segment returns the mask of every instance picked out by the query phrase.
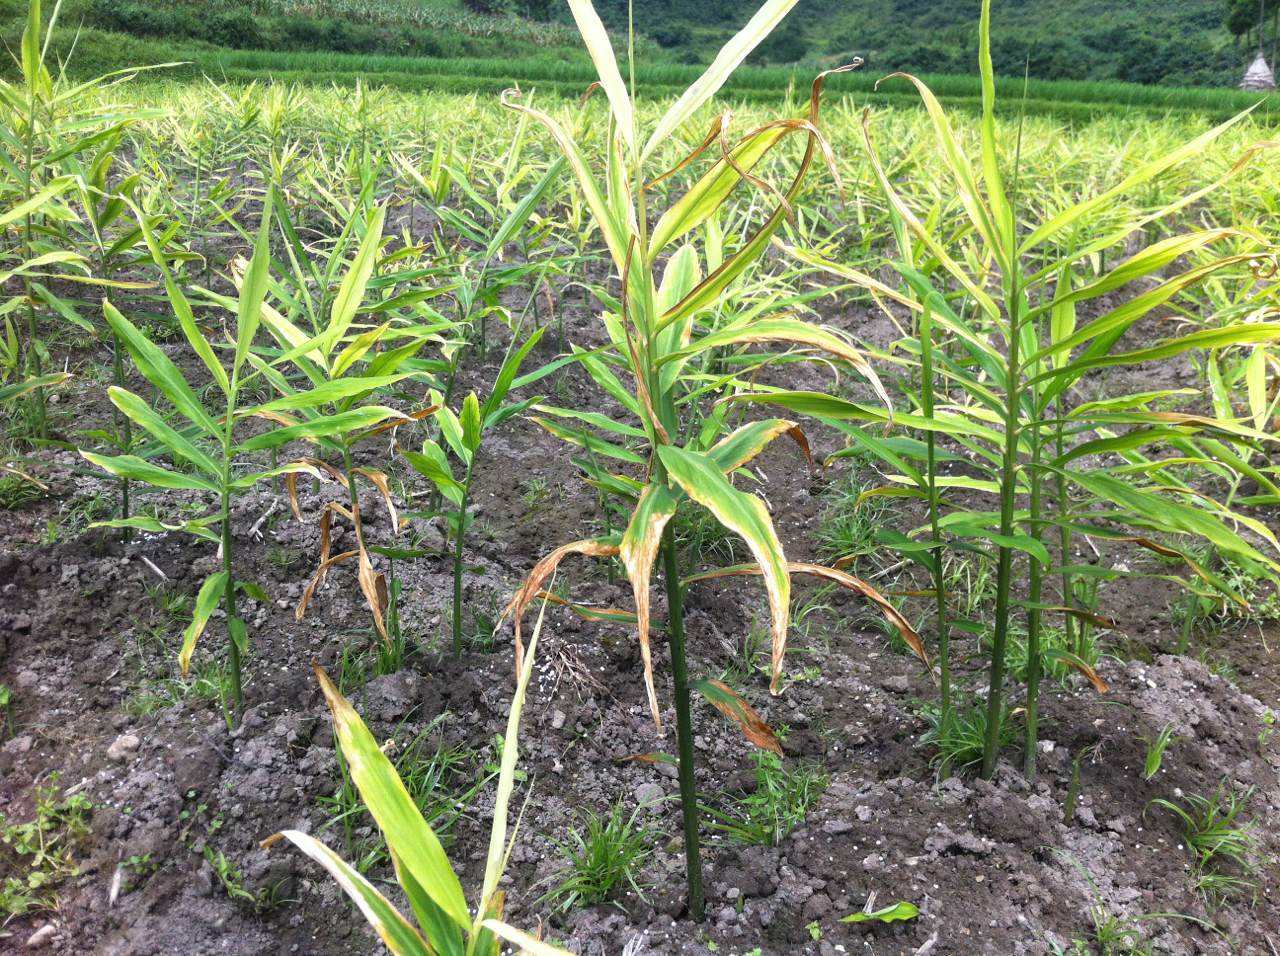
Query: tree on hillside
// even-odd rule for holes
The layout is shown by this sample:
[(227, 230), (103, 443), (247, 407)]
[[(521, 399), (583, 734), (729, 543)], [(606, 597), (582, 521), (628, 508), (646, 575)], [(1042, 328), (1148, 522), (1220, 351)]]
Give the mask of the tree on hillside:
[(1274, 66), (1277, 53), (1277, 45), (1280, 40), (1280, 0), (1227, 0), (1227, 4), (1224, 25), (1239, 47), (1241, 37), (1245, 37), (1246, 46), (1257, 30), (1257, 48), (1261, 51), (1265, 46), (1264, 30), (1267, 17), (1270, 16), (1272, 29), (1270, 59)]

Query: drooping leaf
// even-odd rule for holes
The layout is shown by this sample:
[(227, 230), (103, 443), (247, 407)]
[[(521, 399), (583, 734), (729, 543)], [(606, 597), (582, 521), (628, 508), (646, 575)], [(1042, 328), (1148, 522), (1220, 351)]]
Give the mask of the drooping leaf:
[(322, 865), (359, 909), (369, 924), (394, 956), (435, 956), (435, 950), (380, 892), (353, 867), (321, 842), (308, 834), (295, 830), (285, 830), (263, 841), (263, 846), (269, 846), (282, 838), (294, 844), (309, 857)]
[(560, 546), (539, 560), (508, 603), (500, 619), (513, 618), (514, 636), (516, 649), (517, 671), (522, 668), (524, 656), (524, 650), (522, 638), (522, 618), (528, 606), (540, 591), (543, 583), (558, 567), (563, 559), (572, 554), (579, 554), (590, 557), (611, 557), (619, 554), (619, 545), (607, 539), (583, 539)]
[(721, 524), (744, 540), (761, 568), (771, 609), (772, 625), (772, 688), (776, 693), (780, 681), (789, 620), (790, 578), (785, 557), (766, 507), (760, 499), (732, 487), (715, 461), (705, 455), (672, 446), (659, 446), (659, 457), (673, 480), (690, 498), (710, 511)]
[(740, 31), (727, 41), (704, 73), (670, 106), (656, 125), (641, 154), (642, 160), (650, 155), (723, 86), (733, 72), (743, 61), (775, 28), (795, 5), (798, 0), (767, 0)]
[(776, 734), (752, 707), (738, 694), (721, 680), (704, 679), (695, 682), (690, 688), (699, 693), (727, 718), (737, 724), (749, 742), (759, 748), (783, 756), (783, 750)]
[(637, 619), (637, 632), (643, 663), (645, 684), (652, 716), (657, 727), (662, 726), (653, 678), (653, 669), (649, 637), (650, 607), (649, 583), (652, 568), (660, 547), (663, 532), (669, 520), (675, 515), (677, 503), (675, 497), (665, 485), (655, 482), (646, 486), (629, 520), (621, 541), (619, 553), (632, 585)]
[(87, 460), (117, 477), (144, 482), (155, 487), (218, 492), (218, 486), (207, 479), (162, 468), (134, 455), (104, 456), (81, 449), (80, 454)]
[(185, 630), (178, 660), (182, 674), (187, 675), (197, 641), (205, 629), (209, 619), (223, 596), (228, 578), (226, 571), (218, 571), (205, 580), (196, 596), (192, 619)]
[(131, 322), (108, 302), (104, 302), (104, 315), (110, 327), (125, 345), (139, 371), (187, 418), (212, 437), (220, 434), (217, 426), (175, 364)]
[(347, 762), (348, 771), (365, 805), (377, 823), (387, 844), (431, 899), (464, 931), (470, 928), (471, 920), (460, 883), (437, 837), (426, 823), (391, 762), (359, 716), (318, 665), (315, 671), (332, 715), (338, 743)]

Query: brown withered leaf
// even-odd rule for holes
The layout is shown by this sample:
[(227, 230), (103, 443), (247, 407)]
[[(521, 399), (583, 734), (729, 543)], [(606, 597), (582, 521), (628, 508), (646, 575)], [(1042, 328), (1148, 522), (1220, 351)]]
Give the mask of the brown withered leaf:
[[(306, 467), (308, 472), (318, 477), (336, 481), (345, 482), (345, 477), (341, 471), (323, 460), (312, 458), (301, 458), (289, 464)], [(301, 473), (297, 471), (291, 471), (286, 473), (284, 477), (291, 510), (297, 520), (302, 520), (297, 493), (297, 482)]]
[(1117, 622), (1113, 619), (1086, 609), (1061, 605), (1046, 605), (1040, 609), (1053, 613), (1059, 613), (1069, 615), (1107, 629), (1113, 629), (1117, 627)]
[(367, 552), (364, 547), (358, 549), (358, 575), (359, 585), (374, 618), (375, 627), (383, 641), (389, 644), (390, 640), (386, 627), (384, 614), (387, 603), (387, 587), (384, 575), (373, 568)]
[(320, 538), (319, 567), (316, 573), (320, 576), (316, 586), (323, 584), (328, 572), (328, 561), (331, 549), (331, 528), (332, 514), (336, 512), (346, 517), (350, 520), (354, 520), (352, 512), (344, 506), (337, 502), (331, 501), (324, 506), (321, 512), (319, 522)]
[(500, 621), (513, 616), (516, 665), (517, 674), (523, 665), (522, 617), (528, 606), (542, 588), (543, 582), (553, 573), (564, 558), (574, 553), (592, 557), (610, 557), (618, 554), (618, 546), (594, 539), (584, 539), (560, 546), (538, 561), (519, 589), (515, 593), (502, 613)]
[(793, 440), (802, 451), (808, 463), (811, 474), (819, 471), (820, 469), (812, 454), (810, 445), (806, 435), (802, 428), (798, 425), (792, 425), (787, 431), (787, 435)]
[(360, 467), (352, 468), (353, 473), (361, 475), (367, 478), (375, 485), (382, 497), (390, 516), (393, 528), (398, 533), (399, 521), (393, 498), (390, 490), (388, 478), (385, 473), (372, 469)]
[(1055, 660), (1078, 671), (1087, 678), (1098, 693), (1105, 693), (1109, 692), (1109, 686), (1091, 665), (1076, 655), (1062, 651), (1049, 651), (1044, 655), (1046, 659)]
[(782, 756), (783, 751), (777, 736), (750, 705), (728, 685), (719, 680), (705, 679), (694, 683), (691, 689), (696, 690), (726, 717), (738, 725), (749, 742), (757, 747)]
[(672, 755), (661, 752), (651, 752), (645, 753), (629, 755), (618, 758), (618, 762), (638, 762), (654, 764), (669, 764), (673, 765), (677, 764), (677, 759)]
[[(825, 579), (862, 595), (877, 605), (883, 615), (899, 633), (913, 652), (928, 669), (931, 677), (933, 673), (931, 663), (921, 637), (891, 602), (868, 582), (835, 568), (820, 565), (798, 562), (787, 562), (790, 573), (811, 575)], [(734, 566), (693, 575), (685, 579), (685, 583), (737, 575), (761, 575), (761, 570), (757, 564)]]
[(299, 506), (297, 488), (298, 473), (294, 472), (289, 472), (284, 477), (284, 482), (290, 505), (290, 508), (296, 520), (302, 521), (302, 517)]
[(316, 590), (323, 581), (329, 569), (333, 566), (344, 561), (357, 556), (360, 552), (356, 550), (351, 550), (337, 555), (322, 562), (314, 574), (303, 593), (295, 612), (295, 619), (299, 621), (303, 620), (308, 606)]

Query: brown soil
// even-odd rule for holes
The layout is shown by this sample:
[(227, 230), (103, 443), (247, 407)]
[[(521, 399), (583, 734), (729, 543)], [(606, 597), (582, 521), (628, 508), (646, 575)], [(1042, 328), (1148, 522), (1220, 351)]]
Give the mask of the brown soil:
[[(661, 767), (622, 758), (674, 747), (648, 721), (635, 643), (627, 633), (551, 610), (524, 725), (521, 763), (533, 792), (506, 883), (509, 918), (587, 954), (763, 953), (1038, 954), (1090, 934), (1094, 908), (1137, 920), (1158, 953), (1274, 953), (1280, 939), (1276, 857), (1280, 847), (1280, 736), (1262, 740), (1264, 708), (1280, 705), (1280, 632), (1270, 625), (1226, 634), (1212, 651), (1231, 681), (1194, 659), (1173, 655), (1172, 584), (1135, 577), (1106, 590), (1101, 611), (1117, 616), (1116, 656), (1100, 666), (1112, 690), (1099, 696), (1079, 678), (1046, 685), (1039, 776), (1029, 783), (1014, 746), (991, 784), (961, 776), (939, 781), (918, 741), (932, 684), (910, 658), (894, 651), (866, 608), (843, 596), (794, 635), (788, 660), (794, 682), (776, 699), (758, 678), (743, 691), (771, 725), (785, 728), (788, 761), (820, 761), (831, 781), (803, 824), (774, 847), (750, 847), (707, 837), (708, 917), (700, 927), (684, 918), (676, 781)], [(155, 587), (190, 594), (214, 565), (213, 547), (176, 535), (141, 535), (128, 544), (97, 530), (41, 544), (47, 526), (111, 484), (82, 472), (73, 453), (44, 453), (52, 496), (0, 516), (0, 681), (14, 690), (13, 733), (0, 750), (0, 805), (12, 820), (29, 816), (34, 786), (57, 771), (60, 786), (86, 794), (95, 806), (78, 876), (63, 886), (57, 911), (11, 922), (0, 931), (0, 951), (18, 952), (38, 926), (53, 922), (52, 952), (83, 954), (357, 954), (378, 949), (360, 917), (318, 867), (286, 847), (260, 850), (257, 842), (285, 826), (320, 832), (340, 850), (345, 838), (318, 801), (334, 791), (338, 777), (325, 709), (308, 667), (313, 659), (335, 672), (344, 647), (369, 643), (369, 623), (350, 571), (339, 569), (300, 624), (292, 612), (318, 548), (314, 516), (325, 498), (304, 488), (302, 524), (268, 487), (245, 496), (235, 513), (241, 577), (261, 583), (272, 600), (247, 606), (252, 643), (243, 727), (230, 733), (215, 703), (188, 698), (142, 715), (137, 705), (144, 688), (169, 675), (181, 625), (159, 611)], [(404, 743), (445, 713), (429, 740), (483, 751), (504, 726), (512, 679), (506, 630), (493, 653), (443, 654), (451, 565), (443, 555), (402, 564), (404, 629), (415, 646), (405, 667), (351, 692), (377, 735)], [(554, 439), (526, 421), (512, 421), (484, 445), (466, 580), (469, 607), (494, 609), (540, 555), (557, 543), (600, 531), (599, 506)], [(563, 863), (557, 848), (584, 809), (598, 811), (667, 796), (641, 817), (660, 834), (644, 873), (645, 895), (560, 914), (539, 901)], [(1191, 859), (1172, 815), (1149, 805), (1152, 798), (1211, 793), (1223, 782), (1256, 788), (1247, 813), (1262, 840), (1257, 897), (1210, 908), (1193, 886)], [(694, 675), (719, 674), (764, 607), (758, 582), (731, 579), (691, 590), (688, 623)], [(764, 491), (790, 555), (809, 557), (823, 488), (843, 471), (810, 477), (795, 447), (781, 442), (760, 459)], [(699, 788), (714, 799), (753, 787), (748, 745), (705, 704), (696, 707)], [(483, 864), (491, 788), (485, 788), (451, 830), (451, 852), (468, 887), (477, 885)], [(205, 858), (206, 844), (233, 861), (249, 891), (275, 886), (280, 903), (264, 913), (228, 896)], [(593, 603), (628, 606), (629, 589), (579, 561), (564, 568), (576, 595)], [(878, 906), (905, 899), (921, 906), (919, 919), (894, 925), (840, 923), (875, 894)], [(91, 427), (105, 412), (98, 392), (68, 392), (58, 413), (64, 426)], [(1172, 722), (1178, 735), (1153, 781), (1141, 777), (1147, 739)], [(556, 402), (600, 408), (599, 396), (578, 373), (568, 372)], [(959, 670), (981, 689), (975, 641), (958, 639)], [(114, 907), (108, 897), (118, 863), (136, 856), (150, 862), (127, 872)], [(671, 702), (665, 643), (655, 639), (660, 698)], [(372, 537), (386, 540), (390, 523), (372, 501), (365, 507)], [(1080, 754), (1078, 807), (1064, 823), (1073, 759)], [(597, 334), (588, 316), (575, 315), (567, 332), (585, 345)], [(215, 620), (197, 654), (220, 654), (223, 631)], [(113, 761), (107, 749), (125, 733), (138, 737), (138, 748)], [(836, 320), (873, 335), (890, 333), (850, 311)], [(522, 480), (544, 478), (549, 494), (530, 505)], [(1149, 555), (1108, 553), (1164, 572)], [(477, 383), (493, 377), (493, 364), (467, 373)], [(1166, 382), (1191, 370), (1148, 370)], [(369, 834), (369, 819), (356, 819), (356, 838)], [(833, 438), (814, 433), (819, 456)]]

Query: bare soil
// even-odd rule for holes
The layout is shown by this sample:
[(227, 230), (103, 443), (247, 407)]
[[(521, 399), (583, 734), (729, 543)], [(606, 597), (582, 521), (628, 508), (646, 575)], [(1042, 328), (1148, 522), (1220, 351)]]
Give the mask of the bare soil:
[[(787, 760), (821, 762), (831, 781), (803, 824), (775, 846), (743, 846), (706, 833), (707, 920), (697, 926), (685, 916), (676, 783), (668, 768), (624, 758), (674, 748), (648, 720), (635, 640), (623, 629), (585, 622), (564, 609), (551, 609), (522, 732), (523, 792), (533, 788), (506, 882), (508, 917), (584, 954), (1024, 954), (1090, 937), (1094, 909), (1137, 920), (1158, 954), (1274, 954), (1279, 946), (1280, 738), (1260, 739), (1265, 709), (1280, 707), (1280, 630), (1256, 626), (1222, 638), (1214, 651), (1230, 680), (1195, 659), (1173, 655), (1172, 584), (1135, 578), (1106, 589), (1100, 611), (1116, 617), (1115, 654), (1100, 665), (1111, 692), (1100, 696), (1081, 679), (1046, 684), (1039, 776), (1028, 782), (1015, 746), (991, 783), (962, 776), (939, 780), (918, 740), (925, 727), (917, 706), (935, 692), (915, 660), (894, 651), (866, 608), (844, 595), (794, 635), (788, 658), (793, 682), (776, 698), (759, 677), (742, 690), (772, 727), (785, 727)], [(287, 826), (317, 832), (331, 822), (321, 802), (340, 780), (325, 709), (309, 667), (314, 660), (336, 673), (344, 647), (370, 643), (369, 621), (351, 571), (337, 568), (302, 623), (293, 614), (319, 544), (314, 517), (332, 490), (302, 488), (303, 523), (293, 519), (282, 496), (266, 486), (242, 498), (234, 517), (241, 578), (259, 582), (271, 599), (246, 605), (252, 643), (243, 726), (230, 732), (215, 702), (190, 698), (141, 714), (139, 695), (171, 674), (181, 627), (159, 609), (156, 586), (190, 595), (214, 565), (213, 546), (178, 535), (140, 535), (128, 544), (99, 529), (41, 544), (49, 524), (112, 484), (84, 473), (72, 452), (42, 453), (52, 495), (0, 517), (0, 681), (14, 690), (13, 732), (0, 749), (0, 806), (12, 820), (30, 816), (34, 786), (52, 775), (93, 802), (92, 834), (79, 849), (80, 873), (62, 887), (57, 911), (13, 921), (0, 930), (0, 952), (22, 952), (38, 927), (54, 925), (47, 951), (108, 956), (163, 954), (363, 954), (379, 948), (360, 916), (319, 868), (283, 845), (264, 851), (258, 841)], [(445, 653), (451, 566), (443, 554), (396, 565), (404, 585), (403, 626), (413, 645), (405, 667), (350, 692), (377, 735), (404, 743), (445, 713), (430, 740), (482, 752), (503, 729), (513, 678), (507, 628), (490, 652)], [(556, 544), (601, 531), (599, 506), (553, 437), (518, 419), (484, 444), (465, 589), (470, 608), (494, 610), (538, 557)], [(540, 901), (564, 863), (557, 848), (582, 812), (660, 799), (641, 814), (656, 836), (642, 895), (563, 913)], [(1150, 805), (1152, 798), (1211, 793), (1222, 783), (1256, 788), (1247, 812), (1263, 842), (1257, 896), (1210, 908), (1193, 886), (1192, 860), (1174, 816)], [(687, 616), (694, 675), (716, 675), (728, 664), (765, 605), (758, 581), (732, 579), (693, 587)], [(809, 557), (823, 490), (847, 465), (813, 476), (795, 447), (781, 442), (760, 459), (761, 485), (790, 556)], [(708, 706), (696, 705), (698, 785), (713, 800), (754, 787), (749, 745)], [(468, 887), (479, 885), (492, 791), (486, 786), (449, 833), (450, 851)], [(579, 561), (563, 569), (575, 595), (594, 604), (630, 606), (629, 588)], [(278, 904), (263, 910), (229, 896), (204, 855), (206, 844), (235, 864), (248, 891), (274, 886)], [(98, 390), (66, 391), (55, 411), (65, 430), (91, 427), (107, 414)], [(878, 906), (905, 899), (921, 906), (920, 918), (892, 925), (839, 923), (874, 894)], [(1171, 722), (1178, 734), (1154, 780), (1142, 779), (1146, 742)], [(570, 370), (555, 401), (599, 409), (599, 395)], [(960, 670), (982, 689), (975, 640), (957, 638)], [(873, 336), (890, 334), (849, 308), (827, 319)], [(390, 522), (372, 499), (364, 506), (373, 539), (390, 541)], [(654, 635), (660, 699), (671, 700), (664, 639)], [(1166, 572), (1151, 555), (1104, 549), (1102, 557)], [(568, 320), (569, 336), (587, 344), (596, 333), (588, 315)], [(1063, 820), (1074, 759), (1081, 754), (1076, 813)], [(215, 619), (197, 655), (221, 654), (224, 631)], [(131, 858), (149, 861), (125, 870), (114, 906), (108, 901), (119, 864)], [(1165, 367), (1144, 373), (1165, 383), (1189, 376), (1190, 369)], [(469, 383), (491, 380), (493, 364), (468, 370)], [(530, 500), (529, 477), (545, 479), (547, 493)], [(344, 829), (330, 826), (324, 838), (344, 850)], [(834, 438), (810, 432), (820, 459)], [(367, 447), (367, 464), (383, 460), (386, 448)], [(555, 354), (549, 334), (540, 358)]]

